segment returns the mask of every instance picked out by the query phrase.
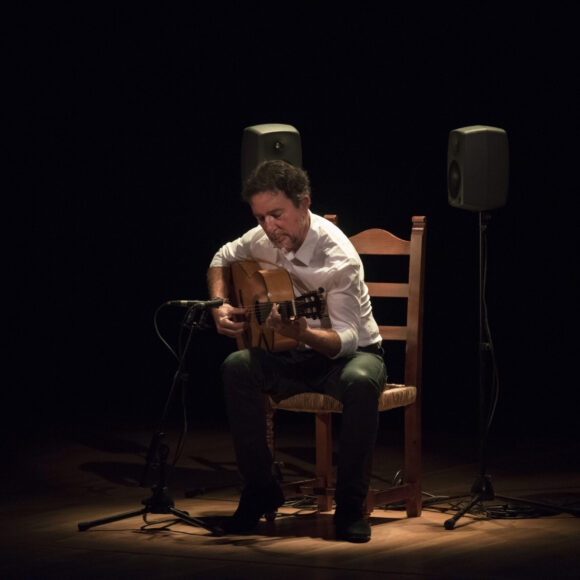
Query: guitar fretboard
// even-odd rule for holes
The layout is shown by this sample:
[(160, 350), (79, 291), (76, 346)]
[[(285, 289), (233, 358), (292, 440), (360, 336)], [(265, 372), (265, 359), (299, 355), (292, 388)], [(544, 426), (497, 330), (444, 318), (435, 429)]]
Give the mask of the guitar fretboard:
[[(298, 317), (305, 317), (315, 319), (320, 317), (322, 308), (321, 309), (323, 288), (316, 291), (314, 291), (292, 300), (278, 302), (279, 312), (280, 316), (285, 320), (289, 320)], [(264, 323), (271, 312), (272, 306), (272, 302), (257, 302), (254, 308), (256, 319), (260, 325)]]

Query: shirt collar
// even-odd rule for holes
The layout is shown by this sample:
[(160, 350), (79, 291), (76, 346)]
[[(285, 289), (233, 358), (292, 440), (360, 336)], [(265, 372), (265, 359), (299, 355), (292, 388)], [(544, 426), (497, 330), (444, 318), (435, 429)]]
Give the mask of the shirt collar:
[(315, 250), (319, 236), (317, 227), (315, 227), (315, 222), (313, 214), (309, 210), (310, 226), (308, 232), (304, 241), (300, 247), (296, 252), (291, 251), (281, 250), (288, 261), (293, 261), (297, 260), (305, 265), (309, 265)]

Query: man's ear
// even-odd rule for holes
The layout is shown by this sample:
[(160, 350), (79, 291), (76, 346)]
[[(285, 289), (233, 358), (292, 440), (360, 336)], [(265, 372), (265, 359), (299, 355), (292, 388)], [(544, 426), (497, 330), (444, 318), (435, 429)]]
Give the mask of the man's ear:
[(300, 208), (303, 209), (309, 209), (311, 203), (311, 199), (308, 195), (301, 199), (300, 204)]

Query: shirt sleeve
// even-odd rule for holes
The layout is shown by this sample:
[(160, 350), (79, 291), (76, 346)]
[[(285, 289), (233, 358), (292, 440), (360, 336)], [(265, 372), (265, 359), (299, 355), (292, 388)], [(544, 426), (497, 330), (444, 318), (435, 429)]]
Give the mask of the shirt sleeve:
[(223, 245), (216, 253), (210, 263), (210, 267), (227, 267), (236, 261), (251, 259), (252, 254), (251, 250), (252, 244), (261, 236), (262, 232), (261, 227), (256, 227), (249, 231), (239, 238)]
[(354, 353), (358, 346), (361, 317), (361, 307), (363, 294), (361, 266), (352, 260), (336, 270), (332, 277), (332, 286), (328, 289), (326, 298), (328, 314), (331, 322), (331, 328), (338, 334), (341, 341), (341, 348), (337, 355), (332, 358), (337, 358)]

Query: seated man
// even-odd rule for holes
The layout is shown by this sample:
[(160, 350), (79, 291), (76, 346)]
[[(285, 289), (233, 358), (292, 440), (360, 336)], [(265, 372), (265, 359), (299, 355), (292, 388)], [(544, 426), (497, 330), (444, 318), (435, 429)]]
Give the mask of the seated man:
[[(284, 319), (275, 303), (264, 324), (279, 334), (297, 340), (298, 348), (284, 352), (271, 352), (254, 347), (234, 352), (223, 362), (222, 373), (227, 411), (233, 436), (237, 463), (244, 485), (239, 505), (235, 513), (225, 526), (226, 531), (236, 533), (251, 531), (264, 513), (275, 510), (285, 501), (279, 485), (272, 475), (272, 459), (266, 440), (264, 392), (278, 401), (302, 392), (315, 392), (331, 395), (343, 403), (343, 413), (339, 452), (334, 521), (337, 539), (358, 542), (369, 541), (371, 533), (363, 508), (370, 481), (370, 473), (378, 422), (378, 398), (386, 382), (386, 372), (378, 327), (373, 316), (360, 257), (346, 236), (329, 221), (310, 212), (310, 185), (306, 172), (283, 161), (267, 161), (258, 166), (247, 179), (242, 194), (259, 224), (239, 238), (221, 247), (212, 260), (208, 273), (210, 298), (224, 298), (229, 295), (230, 267), (234, 261), (253, 260), (263, 269), (282, 268), (289, 273), (296, 295), (318, 288), (325, 289), (326, 312), (322, 319), (312, 320), (304, 318)], [(238, 337), (247, 331), (248, 322), (243, 320), (246, 309), (234, 307), (225, 300), (223, 305), (213, 311), (217, 331), (227, 336)]]

